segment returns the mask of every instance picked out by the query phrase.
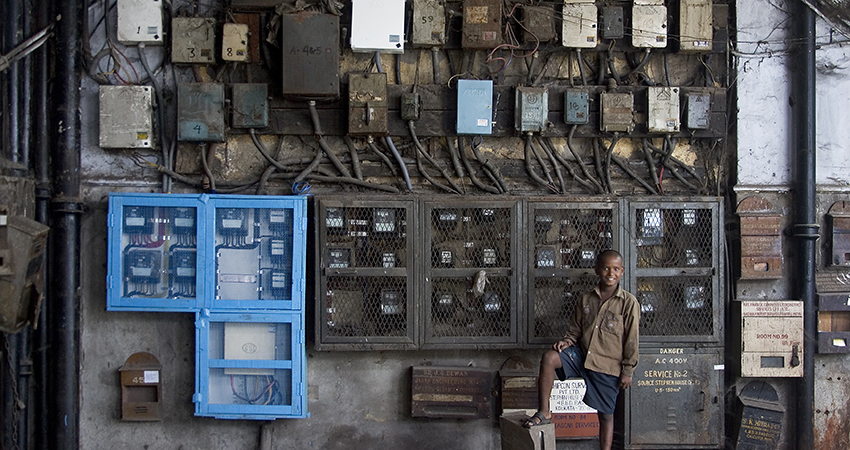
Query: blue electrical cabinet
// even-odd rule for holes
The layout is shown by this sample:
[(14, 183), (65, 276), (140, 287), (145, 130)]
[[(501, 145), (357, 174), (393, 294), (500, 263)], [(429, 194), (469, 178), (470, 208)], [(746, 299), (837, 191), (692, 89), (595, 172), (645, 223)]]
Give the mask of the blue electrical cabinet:
[(271, 420), (279, 418), (308, 418), (307, 410), (304, 317), (303, 312), (274, 312), (256, 313), (243, 311), (215, 312), (204, 309), (196, 315), (196, 391), (194, 395), (195, 415), (223, 419), (242, 419)]
[(205, 235), (204, 208), (205, 197), (196, 195), (111, 194), (109, 198), (108, 233), (107, 309), (131, 311), (195, 311), (206, 297), (203, 273), (204, 247), (198, 245), (198, 237)]

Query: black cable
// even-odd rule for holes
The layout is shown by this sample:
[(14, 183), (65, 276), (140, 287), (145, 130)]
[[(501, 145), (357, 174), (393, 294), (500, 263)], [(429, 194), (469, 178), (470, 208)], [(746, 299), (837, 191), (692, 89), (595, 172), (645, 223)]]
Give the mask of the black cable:
[(566, 188), (563, 176), (559, 166), (553, 154), (553, 153), (545, 143), (543, 143), (542, 138), (538, 138), (538, 142), (540, 146), (547, 155), (554, 168), (557, 177), (559, 181), (560, 189), (560, 193), (565, 194), (566, 192)]
[(214, 147), (205, 143), (200, 145), (200, 156), (202, 164), (203, 169), (209, 181), (210, 190), (214, 193), (216, 192), (216, 183), (208, 162), (209, 153), (212, 152)]
[(606, 183), (606, 178), (604, 172), (598, 145), (595, 145), (597, 141), (591, 141), (591, 145), (593, 150), (594, 156), (594, 164), (596, 173), (600, 180), (603, 186), (603, 193), (611, 193), (611, 186)]
[(621, 80), (615, 66), (615, 63), (613, 53), (613, 49), (609, 48), (606, 54), (606, 59), (609, 70), (612, 76), (617, 83), (617, 84), (621, 84)]
[(374, 153), (381, 158), (381, 159), (390, 169), (393, 176), (397, 176), (397, 171), (395, 167), (384, 153), (380, 151), (371, 136), (368, 139), (368, 148)]
[(603, 193), (606, 191), (603, 187), (590, 173), (587, 169), (583, 161), (573, 147), (572, 142), (573, 136), (576, 129), (578, 125), (573, 125), (573, 126), (568, 134), (567, 143), (567, 147), (570, 151), (574, 158), (577, 162), (585, 177), (595, 186), (598, 193)]
[[(609, 188), (609, 193), (613, 193), (613, 187), (611, 177), (611, 161), (614, 149), (619, 140), (619, 133), (615, 132), (611, 143), (607, 150), (606, 155), (606, 161), (605, 170), (606, 182)], [(600, 137), (600, 146), (602, 142)]]
[(648, 165), (648, 169), (651, 175), (651, 179), (653, 180), (653, 185), (658, 186), (658, 174), (654, 159), (648, 145), (648, 139), (643, 137), (642, 142), (642, 146), (646, 160)]
[(483, 165), (488, 176), (502, 193), (507, 193), (507, 188), (503, 176), (499, 170), (489, 159), (485, 159), (479, 150), (480, 143), (476, 144), (474, 138), (471, 147), (474, 155), (479, 163)]
[(533, 180), (539, 184), (548, 188), (551, 185), (541, 178), (533, 169), (531, 165), (532, 141), (532, 134), (527, 132), (526, 136), (524, 148), (524, 158), (525, 166), (526, 170)]
[(628, 167), (628, 162), (621, 158), (616, 156), (612, 156), (612, 160), (620, 167), (629, 175), (645, 188), (648, 192), (654, 195), (658, 195), (658, 191), (648, 184), (642, 179), (633, 171)]
[(547, 145), (555, 158), (566, 168), (571, 177), (588, 190), (592, 193), (597, 193), (597, 190), (594, 185), (578, 177), (578, 176), (573, 169), (568, 163), (560, 154), (555, 147), (554, 144), (549, 137), (545, 137), (543, 141), (544, 145)]
[(441, 84), (440, 78), (439, 61), (439, 48), (435, 46), (436, 47), (432, 47), (431, 55), (432, 65), (432, 70), (433, 84), (437, 85)]
[(454, 145), (454, 140), (450, 137), (446, 137), (447, 146), (452, 164), (458, 177), (462, 179), (465, 176), (457, 150)]
[(462, 136), (458, 136), (458, 150), (462, 161), (468, 175), (473, 184), (480, 189), (493, 194), (498, 194), (500, 193), (499, 189), (493, 186), (489, 186), (482, 183), (477, 177), (473, 171), (471, 166), (465, 153)]
[(576, 48), (575, 52), (577, 56), (578, 65), (579, 69), (582, 86), (586, 86), (587, 84), (587, 80), (584, 69), (584, 63), (583, 59), (581, 55), (581, 50)]
[[(269, 177), (274, 173), (276, 169), (275, 165), (270, 163), (267, 167), (263, 172), (258, 182), (256, 193), (258, 195), (266, 195), (268, 192), (266, 187)], [(277, 148), (274, 158), (276, 160), (280, 157), (285, 141), (284, 136), (280, 136), (279, 142)], [(252, 138), (253, 141), (253, 135)]]
[(605, 85), (605, 75), (607, 70), (607, 66), (606, 61), (603, 57), (601, 53), (597, 53), (597, 64), (598, 68), (597, 77), (597, 85)]
[(668, 87), (672, 86), (671, 78), (670, 75), (669, 64), (668, 53), (664, 53), (664, 65), (665, 79)]
[(390, 150), (393, 154), (397, 161), (400, 167), (402, 174), (404, 180), (408, 190), (412, 190), (413, 189), (412, 185), (406, 165), (401, 155), (398, 150), (395, 146), (390, 136), (385, 136), (385, 141)]
[(654, 146), (653, 144), (649, 143), (649, 148), (655, 152), (662, 156), (662, 165), (670, 171), (673, 175), (677, 179), (688, 187), (697, 191), (702, 189), (684, 179), (675, 169), (671, 162), (674, 162), (680, 166), (695, 178), (699, 180), (694, 171), (681, 161), (672, 156), (672, 150), (668, 153)]
[[(166, 167), (171, 168), (168, 156), (168, 147), (165, 141), (165, 122), (164, 113), (165, 103), (163, 94), (149, 65), (144, 51), (145, 47), (145, 43), (139, 43), (137, 47), (138, 48), (139, 58), (148, 76), (157, 99), (157, 120), (159, 127), (159, 139), (164, 161)], [(168, 182), (167, 175), (163, 173), (162, 188), (163, 192), (168, 192)]]
[(534, 145), (534, 141), (532, 139), (531, 144), (531, 149), (538, 163), (543, 171), (545, 176), (548, 181), (548, 185), (551, 190), (554, 185), (554, 181), (548, 168), (536, 145)]
[(638, 65), (630, 71), (626, 78), (641, 71), (647, 64), (649, 62), (651, 54), (651, 48), (645, 48), (644, 56)]
[(345, 143), (348, 147), (350, 152), (351, 162), (355, 177), (360, 180), (363, 180), (362, 167), (360, 161), (358, 152), (351, 138), (347, 135), (343, 137)]
[[(407, 123), (417, 151), (416, 153), (417, 165), (419, 170), (427, 180), (436, 186), (448, 191), (460, 194), (461, 190), (451, 178), (445, 169), (441, 168), (437, 163), (425, 150), (422, 146), (415, 132), (414, 122), (411, 120)], [(431, 176), (427, 174), (422, 166), (420, 154), (426, 158), (432, 165), (440, 171), (442, 176), (447, 180), (451, 187), (439, 184)]]
[[(352, 184), (358, 186), (393, 193), (399, 193), (400, 191), (396, 188), (391, 186), (379, 185), (354, 178), (347, 177), (331, 176), (318, 175), (314, 173), (310, 173), (305, 177), (314, 180), (328, 182), (335, 182)], [(274, 179), (290, 179), (284, 174), (273, 174), (271, 178)]]

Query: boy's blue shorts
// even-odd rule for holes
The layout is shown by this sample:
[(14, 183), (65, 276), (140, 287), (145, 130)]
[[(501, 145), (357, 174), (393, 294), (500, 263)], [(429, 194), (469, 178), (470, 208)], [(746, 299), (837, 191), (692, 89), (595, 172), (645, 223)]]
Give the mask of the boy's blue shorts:
[(563, 367), (555, 370), (559, 380), (563, 381), (569, 378), (581, 378), (585, 380), (587, 388), (583, 401), (589, 406), (604, 414), (613, 414), (615, 409), (617, 396), (619, 392), (619, 377), (597, 372), (584, 368), (584, 355), (577, 345), (573, 345), (558, 353)]

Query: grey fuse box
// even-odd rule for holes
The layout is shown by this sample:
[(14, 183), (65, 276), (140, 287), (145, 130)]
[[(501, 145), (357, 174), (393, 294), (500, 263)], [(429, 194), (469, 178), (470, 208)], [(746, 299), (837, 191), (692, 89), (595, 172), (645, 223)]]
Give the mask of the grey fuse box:
[(601, 99), (601, 122), (600, 127), (603, 132), (631, 132), (634, 128), (633, 112), (634, 102), (634, 98), (632, 93), (607, 93), (603, 92), (600, 97)]
[(523, 28), (523, 39), (525, 43), (546, 42), (554, 40), (557, 36), (555, 32), (554, 23), (555, 12), (553, 7), (545, 6), (523, 6), (522, 11), (523, 16), (522, 20)]
[(225, 124), (223, 109), (224, 97), (224, 88), (222, 83), (185, 83), (178, 85), (178, 107), (177, 116), (179, 141), (209, 141), (222, 142), (225, 138), (224, 132)]
[(384, 135), (388, 133), (387, 79), (386, 73), (350, 73), (349, 78), (349, 133), (355, 135)]
[(283, 14), (281, 20), (282, 75), (281, 91), (284, 96), (320, 97), (335, 98), (339, 97), (339, 17), (334, 15), (305, 12), (294, 14)]
[(446, 41), (446, 22), (445, 7), (443, 3), (438, 0), (413, 0), (413, 14), (411, 42), (414, 46), (421, 47), (425, 47), (442, 46)]
[(99, 145), (103, 148), (154, 148), (153, 128), (152, 89), (147, 86), (99, 86), (100, 113), (100, 122)]
[(607, 6), (602, 8), (601, 17), (600, 32), (602, 39), (620, 39), (624, 37), (623, 8), (619, 6)]
[(232, 112), (231, 123), (234, 128), (263, 128), (268, 126), (268, 88), (266, 84), (254, 83), (236, 83), (232, 85)]
[(548, 122), (548, 93), (546, 88), (521, 87), (517, 87), (515, 95), (515, 126), (519, 132), (540, 132), (544, 130)]
[(680, 128), (679, 111), (679, 89), (674, 87), (649, 87), (647, 90), (648, 103), (647, 116), (647, 124), (650, 132), (667, 133), (671, 133), (678, 132)]
[(588, 98), (588, 93), (583, 91), (571, 90), (567, 90), (564, 95), (565, 124), (584, 124), (588, 122), (589, 109)]
[(710, 105), (710, 95), (706, 94), (688, 94), (687, 99), (687, 126), (691, 129), (709, 129)]
[(215, 62), (214, 52), (216, 37), (214, 27), (216, 21), (212, 18), (193, 18), (175, 17), (172, 21), (172, 63), (188, 63), (209, 64)]

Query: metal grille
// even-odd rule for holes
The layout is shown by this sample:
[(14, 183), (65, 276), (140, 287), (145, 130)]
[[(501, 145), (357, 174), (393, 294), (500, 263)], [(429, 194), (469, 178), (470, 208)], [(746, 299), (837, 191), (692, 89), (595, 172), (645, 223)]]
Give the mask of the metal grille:
[(476, 295), (473, 285), (476, 279), (469, 277), (464, 278), (438, 278), (433, 280), (429, 311), (431, 327), (428, 331), (429, 338), (466, 337), (509, 337), (511, 333), (511, 280), (507, 277), (487, 277), (483, 293)]
[(593, 289), (596, 284), (596, 277), (588, 276), (582, 276), (575, 278), (536, 278), (534, 287), (533, 304), (533, 324), (532, 339), (543, 341), (550, 343), (557, 341), (565, 335), (567, 331), (579, 297), (583, 292)]
[(508, 208), (487, 207), (485, 208), (443, 207), (431, 209), (431, 268), (494, 268), (511, 266), (512, 210)]
[(679, 209), (646, 208), (637, 210), (636, 226), (637, 234), (635, 241), (637, 246), (637, 268), (711, 267), (713, 259), (712, 238), (712, 211), (708, 209), (685, 208)]
[(680, 278), (638, 278), (637, 283), (638, 287), (636, 295), (641, 305), (640, 333), (642, 337), (647, 336), (711, 336), (713, 332), (713, 295), (711, 277), (682, 277)]
[(407, 212), (405, 208), (382, 207), (327, 207), (325, 215), (325, 228), (328, 232), (324, 255), (327, 268), (371, 267), (392, 268), (406, 267), (407, 261)]
[(328, 277), (326, 295), (326, 316), (327, 336), (334, 337), (380, 336), (385, 337), (403, 337), (408, 335), (407, 313), (410, 306), (408, 300), (406, 281), (404, 277), (365, 277), (333, 276)]

